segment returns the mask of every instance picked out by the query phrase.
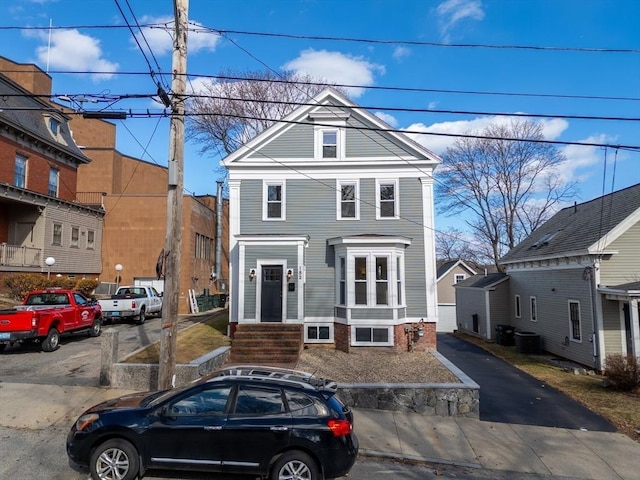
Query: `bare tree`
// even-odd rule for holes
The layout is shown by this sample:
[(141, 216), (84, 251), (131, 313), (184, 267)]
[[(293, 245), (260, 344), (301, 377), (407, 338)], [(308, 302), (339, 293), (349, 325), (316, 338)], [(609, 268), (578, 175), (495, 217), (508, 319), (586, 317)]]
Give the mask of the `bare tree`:
[(477, 265), (483, 265), (488, 262), (492, 263), (492, 258), (487, 255), (487, 250), (485, 244), (478, 244), (475, 238), (471, 238), (469, 234), (464, 232), (458, 228), (450, 228), (444, 231), (435, 231), (436, 251), (436, 256), (439, 261), (445, 261), (461, 259), (470, 264)]
[(188, 138), (200, 144), (202, 153), (229, 154), (291, 112), (301, 103), (308, 102), (326, 86), (313, 82), (311, 77), (296, 76), (290, 73), (278, 75), (269, 71), (257, 71), (240, 73), (228, 72), (219, 75), (223, 77), (240, 78), (243, 80), (226, 80), (219, 82), (206, 79), (194, 93), (188, 103)]
[(477, 239), (490, 248), (490, 257), (499, 270), (498, 259), (549, 218), (562, 204), (576, 195), (575, 182), (565, 182), (558, 173), (558, 167), (566, 158), (553, 145), (539, 141), (544, 140), (541, 124), (528, 120), (517, 119), (505, 125), (497, 124), (488, 127), (475, 138), (460, 138), (444, 154), (437, 185), (440, 200), (439, 209), (443, 214), (454, 215), (465, 214), (466, 222)]

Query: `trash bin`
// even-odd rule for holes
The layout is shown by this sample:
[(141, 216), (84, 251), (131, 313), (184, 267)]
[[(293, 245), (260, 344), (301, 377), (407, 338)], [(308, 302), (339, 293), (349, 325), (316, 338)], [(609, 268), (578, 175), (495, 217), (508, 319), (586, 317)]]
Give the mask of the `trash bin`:
[(228, 295), (226, 294), (221, 294), (219, 295), (220, 299), (220, 306), (221, 308), (225, 308), (226, 303)]
[(495, 326), (496, 334), (496, 342), (498, 345), (509, 346), (513, 346), (515, 343), (514, 334), (515, 330), (512, 326), (505, 324), (499, 324)]
[(541, 350), (540, 343), (540, 335), (533, 332), (515, 332), (515, 344), (517, 353), (530, 354), (540, 354)]
[(220, 296), (219, 294), (215, 294), (212, 296), (213, 304), (213, 308), (219, 308), (220, 306)]

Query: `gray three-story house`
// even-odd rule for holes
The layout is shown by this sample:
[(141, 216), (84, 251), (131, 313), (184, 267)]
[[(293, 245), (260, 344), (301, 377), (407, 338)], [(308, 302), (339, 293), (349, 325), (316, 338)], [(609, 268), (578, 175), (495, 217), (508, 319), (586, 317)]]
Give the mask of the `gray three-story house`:
[(436, 155), (358, 106), (336, 90), (328, 88), (221, 161), (229, 172), (230, 230), (230, 320), (232, 334), (240, 325), (245, 328), (264, 324), (299, 325), (304, 343), (326, 343), (344, 351), (363, 346), (428, 349), (435, 348), (437, 309), (434, 227), (433, 172), (440, 160)]

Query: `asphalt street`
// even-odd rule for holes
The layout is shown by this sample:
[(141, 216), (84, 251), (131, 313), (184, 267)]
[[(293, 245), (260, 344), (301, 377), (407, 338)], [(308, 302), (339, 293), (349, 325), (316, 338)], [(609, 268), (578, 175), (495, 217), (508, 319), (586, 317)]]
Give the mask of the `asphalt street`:
[(557, 390), (532, 377), (475, 345), (448, 334), (438, 334), (437, 342), (437, 350), (480, 385), (480, 420), (484, 421), (574, 429), (585, 429), (591, 431), (616, 432), (616, 428), (608, 421)]

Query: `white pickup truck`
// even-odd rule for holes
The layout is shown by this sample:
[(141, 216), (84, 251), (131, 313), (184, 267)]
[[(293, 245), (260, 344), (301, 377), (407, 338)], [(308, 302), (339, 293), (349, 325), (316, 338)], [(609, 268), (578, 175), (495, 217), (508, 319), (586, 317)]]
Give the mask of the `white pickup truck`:
[(116, 294), (107, 299), (100, 299), (98, 300), (102, 310), (103, 319), (113, 321), (120, 319), (132, 319), (139, 325), (143, 324), (148, 316), (153, 315), (160, 316), (162, 313), (162, 297), (153, 287), (143, 286), (123, 286), (118, 288)]

